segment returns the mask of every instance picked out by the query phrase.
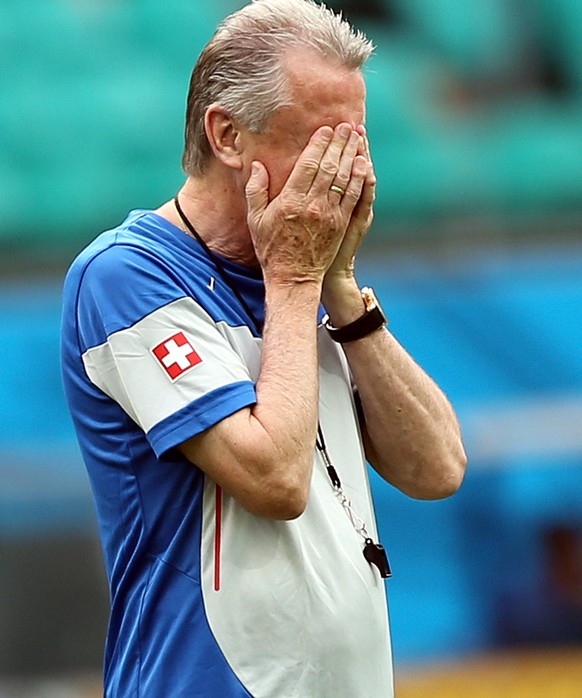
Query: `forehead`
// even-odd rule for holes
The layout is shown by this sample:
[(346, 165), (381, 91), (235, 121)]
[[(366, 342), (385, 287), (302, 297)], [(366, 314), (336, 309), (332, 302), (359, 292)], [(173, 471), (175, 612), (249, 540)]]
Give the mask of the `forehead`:
[(320, 126), (325, 125), (335, 126), (344, 120), (354, 127), (365, 122), (365, 104), (366, 92), (364, 78), (359, 70), (352, 70), (324, 58), (312, 51), (296, 49), (287, 54), (284, 61), (284, 67), (288, 78), (292, 101), (292, 105), (283, 111), (295, 125), (303, 124), (310, 133)]

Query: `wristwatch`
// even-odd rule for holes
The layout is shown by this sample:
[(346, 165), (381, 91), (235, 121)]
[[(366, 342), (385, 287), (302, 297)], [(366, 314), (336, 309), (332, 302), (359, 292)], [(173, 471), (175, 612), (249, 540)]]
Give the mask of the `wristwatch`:
[(368, 287), (361, 288), (361, 293), (365, 308), (365, 313), (354, 321), (340, 328), (336, 328), (331, 325), (329, 315), (325, 315), (322, 322), (333, 340), (339, 343), (344, 343), (354, 341), (364, 337), (376, 330), (386, 325), (388, 321), (378, 301), (372, 288)]

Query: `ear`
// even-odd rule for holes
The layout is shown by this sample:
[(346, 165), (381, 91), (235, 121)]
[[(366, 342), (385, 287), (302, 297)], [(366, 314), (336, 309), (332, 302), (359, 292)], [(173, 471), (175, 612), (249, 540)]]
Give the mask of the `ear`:
[(242, 151), (242, 143), (240, 127), (236, 121), (219, 105), (212, 105), (207, 110), (205, 116), (205, 129), (208, 140), (216, 159), (226, 166), (233, 169), (239, 170), (243, 169)]

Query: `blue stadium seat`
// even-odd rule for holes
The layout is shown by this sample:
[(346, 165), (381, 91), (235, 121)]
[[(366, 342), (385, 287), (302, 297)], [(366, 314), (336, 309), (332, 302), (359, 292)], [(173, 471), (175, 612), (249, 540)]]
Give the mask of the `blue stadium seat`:
[(462, 2), (455, 0), (390, 0), (419, 36), (439, 55), (450, 62), (453, 67), (469, 78), (496, 76), (513, 69), (516, 62), (521, 62), (526, 34), (522, 23), (523, 15), (513, 11), (512, 6), (504, 0), (466, 0)]
[(579, 95), (582, 90), (582, 3), (578, 0), (537, 0), (540, 8), (539, 21), (539, 31), (540, 41), (551, 50), (556, 57), (559, 69), (563, 71), (567, 79), (569, 88), (575, 90)]
[[(218, 0), (213, 4), (179, 0), (164, 5), (155, 0), (136, 2), (78, 3), (62, 0), (39, 4), (36, 0), (4, 0), (0, 5), (0, 60), (11, 68), (0, 73), (0, 212), (4, 212), (0, 241), (41, 241), (70, 240), (117, 218), (135, 196), (139, 205), (157, 201), (179, 182), (184, 109), (189, 74), (198, 52), (224, 14), (244, 4), (244, 0)], [(430, 223), (450, 216), (490, 214), (501, 216), (579, 207), (582, 199), (581, 126), (582, 102), (554, 102), (533, 96), (521, 101), (513, 97), (480, 109), (464, 109), (452, 99), (459, 75), (488, 77), (511, 68), (523, 49), (523, 39), (501, 0), (471, 0), (465, 4), (447, 0), (396, 0), (408, 26), (392, 28), (367, 20), (360, 25), (379, 46), (368, 68), (368, 124), (379, 180), (376, 210), (378, 225), (388, 232), (390, 223)], [(575, 0), (544, 1), (545, 41), (555, 46), (575, 84), (582, 67), (579, 12), (582, 5)], [(43, 232), (27, 235), (33, 221), (27, 212), (39, 197), (46, 205)], [(19, 220), (22, 232), (14, 233)]]

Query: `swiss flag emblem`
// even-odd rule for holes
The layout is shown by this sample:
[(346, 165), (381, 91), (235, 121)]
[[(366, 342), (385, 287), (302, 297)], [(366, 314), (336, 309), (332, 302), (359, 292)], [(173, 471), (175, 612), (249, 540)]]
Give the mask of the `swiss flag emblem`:
[(172, 381), (175, 381), (187, 372), (202, 362), (201, 358), (183, 332), (178, 332), (162, 342), (152, 350), (152, 352)]

